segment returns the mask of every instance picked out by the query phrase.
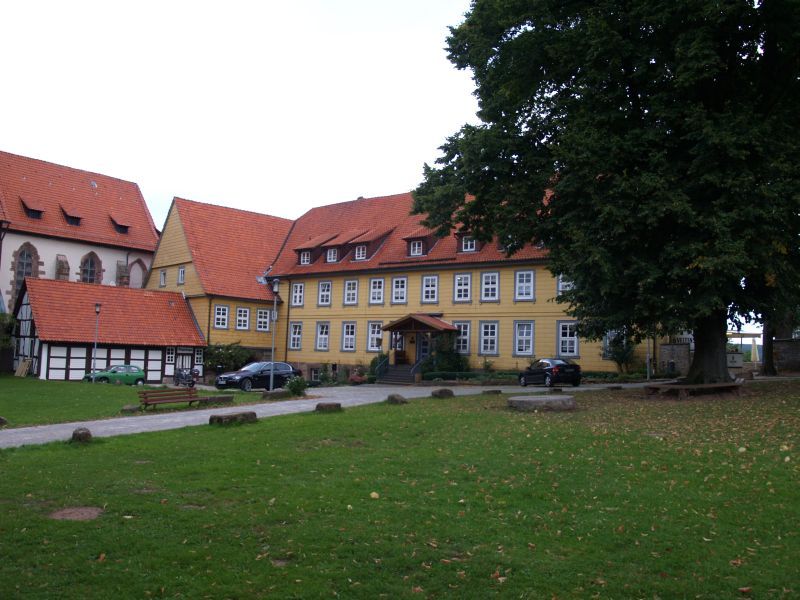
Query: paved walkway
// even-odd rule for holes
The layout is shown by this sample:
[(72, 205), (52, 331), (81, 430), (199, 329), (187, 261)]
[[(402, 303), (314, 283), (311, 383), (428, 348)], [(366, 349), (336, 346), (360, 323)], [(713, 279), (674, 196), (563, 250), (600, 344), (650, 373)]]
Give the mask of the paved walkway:
[[(106, 437), (172, 429), (208, 424), (210, 415), (246, 411), (255, 411), (258, 418), (313, 411), (318, 402), (340, 402), (344, 408), (382, 402), (390, 393), (398, 393), (408, 398), (428, 397), (434, 387), (363, 385), (310, 389), (309, 394), (315, 397), (311, 399), (279, 401), (249, 405), (133, 416), (81, 422), (75, 422), (0, 430), (0, 448), (6, 448), (68, 440), (77, 427), (87, 427), (95, 437)], [(522, 388), (518, 386), (446, 386), (457, 395), (467, 395), (479, 393), (482, 389), (499, 389), (507, 393), (521, 393), (544, 392), (546, 388), (538, 387)], [(608, 387), (604, 385), (590, 385), (577, 388), (563, 388), (570, 393), (591, 391)], [(625, 387), (641, 387), (642, 384), (626, 384)]]

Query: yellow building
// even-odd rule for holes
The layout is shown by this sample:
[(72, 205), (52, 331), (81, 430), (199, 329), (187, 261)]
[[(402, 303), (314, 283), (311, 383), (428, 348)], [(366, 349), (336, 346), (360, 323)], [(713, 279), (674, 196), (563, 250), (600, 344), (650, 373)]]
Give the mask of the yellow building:
[(275, 263), (274, 273), (281, 279), (282, 306), (278, 320), (288, 329), (280, 355), (310, 376), (315, 376), (324, 363), (336, 367), (366, 366), (380, 352), (390, 353), (392, 363), (406, 363), (408, 372), (430, 353), (432, 340), (449, 331), (457, 350), (465, 355), (474, 369), (490, 364), (496, 370), (522, 370), (535, 357), (569, 357), (589, 371), (615, 371), (615, 363), (603, 357), (603, 344), (577, 338), (574, 322), (555, 301), (560, 281), (546, 270), (546, 250), (528, 245), (509, 258), (497, 243), (481, 243), (462, 231), (440, 239), (421, 224), (422, 216), (410, 214), (413, 200), (410, 194), (363, 199), (312, 209), (295, 222)]
[[(271, 318), (274, 298), (271, 289), (256, 280), (274, 261), (292, 225), (292, 220), (176, 198), (170, 208), (145, 286), (149, 289), (158, 289), (182, 292), (189, 302), (200, 329), (209, 345), (239, 343), (261, 356), (268, 358), (272, 340), (272, 328), (275, 324)], [(278, 320), (275, 334), (276, 348), (286, 336), (285, 323)]]

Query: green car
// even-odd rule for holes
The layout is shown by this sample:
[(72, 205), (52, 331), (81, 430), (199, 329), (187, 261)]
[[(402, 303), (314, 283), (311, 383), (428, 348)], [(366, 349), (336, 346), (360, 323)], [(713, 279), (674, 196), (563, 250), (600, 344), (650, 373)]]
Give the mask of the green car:
[[(130, 385), (143, 385), (145, 382), (145, 373), (141, 368), (131, 365), (115, 365), (106, 370), (94, 372), (94, 382), (101, 383), (127, 384)], [(93, 376), (91, 373), (83, 376), (83, 381), (88, 382), (92, 382)]]

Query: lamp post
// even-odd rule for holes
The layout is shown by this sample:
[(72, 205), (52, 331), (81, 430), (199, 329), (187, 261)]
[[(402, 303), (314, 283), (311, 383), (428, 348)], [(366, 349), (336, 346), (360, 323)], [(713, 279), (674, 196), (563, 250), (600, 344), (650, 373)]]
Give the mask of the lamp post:
[(273, 270), (271, 265), (262, 276), (256, 277), (256, 281), (262, 285), (271, 285), (273, 296), (273, 310), (269, 318), (270, 327), (272, 332), (271, 347), (271, 365), (270, 372), (269, 389), (272, 390), (274, 381), (274, 370), (275, 330), (275, 323), (277, 316), (277, 297), (279, 289), (279, 285), (280, 281), (278, 277), (270, 277), (269, 273)]
[(96, 358), (98, 341), (99, 323), (99, 317), (101, 310), (101, 303), (97, 302), (99, 303), (95, 303), (95, 308), (96, 320), (94, 345), (92, 363), (92, 382), (95, 383), (96, 375)]
[(270, 374), (269, 389), (273, 390), (274, 374), (274, 367), (275, 357), (274, 353), (275, 347), (275, 332), (277, 312), (277, 296), (278, 294), (280, 281), (278, 277), (273, 277), (270, 282), (272, 286), (273, 296), (273, 310), (270, 317), (272, 333), (271, 348), (271, 365)]

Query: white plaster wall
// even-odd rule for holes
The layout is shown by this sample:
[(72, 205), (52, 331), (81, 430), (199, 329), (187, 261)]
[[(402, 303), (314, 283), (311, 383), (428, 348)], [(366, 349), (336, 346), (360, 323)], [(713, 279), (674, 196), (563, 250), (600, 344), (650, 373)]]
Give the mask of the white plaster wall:
[(80, 262), (82, 257), (93, 250), (100, 258), (104, 270), (102, 284), (109, 285), (116, 282), (116, 261), (127, 261), (129, 265), (138, 259), (143, 261), (148, 270), (152, 260), (152, 253), (99, 246), (60, 239), (52, 239), (20, 234), (15, 232), (7, 232), (2, 242), (2, 255), (0, 255), (0, 291), (3, 303), (7, 309), (12, 289), (13, 280), (12, 257), (22, 244), (28, 240), (36, 249), (43, 264), (44, 278), (55, 279), (56, 257), (59, 253), (67, 257), (70, 269), (69, 281), (79, 281)]

